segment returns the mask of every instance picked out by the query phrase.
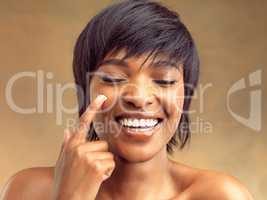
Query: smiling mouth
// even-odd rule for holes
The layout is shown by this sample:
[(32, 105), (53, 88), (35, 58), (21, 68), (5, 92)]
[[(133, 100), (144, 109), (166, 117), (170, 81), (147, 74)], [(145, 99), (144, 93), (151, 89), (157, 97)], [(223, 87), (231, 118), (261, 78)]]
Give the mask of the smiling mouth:
[(116, 117), (115, 120), (119, 125), (122, 129), (122, 132), (131, 137), (140, 140), (144, 140), (153, 135), (160, 126), (163, 120), (162, 118), (141, 118), (121, 117)]

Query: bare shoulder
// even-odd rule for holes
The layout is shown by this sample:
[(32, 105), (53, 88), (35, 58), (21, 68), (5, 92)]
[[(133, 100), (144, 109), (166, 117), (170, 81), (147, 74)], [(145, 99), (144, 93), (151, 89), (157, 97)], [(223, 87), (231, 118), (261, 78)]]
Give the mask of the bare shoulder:
[(178, 196), (174, 200), (215, 200), (213, 199), (220, 200), (253, 200), (252, 196), (244, 185), (238, 180), (232, 176), (225, 173), (211, 170), (207, 170), (195, 168), (184, 164), (175, 162), (171, 160), (171, 172), (175, 178), (175, 182), (180, 183), (177, 185), (179, 188)]
[(239, 180), (234, 177), (222, 172), (218, 172), (209, 170), (197, 170), (198, 172), (192, 183), (185, 192), (188, 200), (200, 200), (204, 199), (207, 200), (211, 199), (222, 200), (253, 200), (253, 198), (247, 189)]
[(24, 169), (16, 173), (12, 176), (9, 178), (1, 192), (0, 199), (7, 200), (30, 200), (37, 199), (41, 200), (46, 199), (50, 199), (50, 198), (52, 194), (51, 190), (53, 178), (53, 171), (54, 167), (33, 167), (35, 168), (30, 168)]

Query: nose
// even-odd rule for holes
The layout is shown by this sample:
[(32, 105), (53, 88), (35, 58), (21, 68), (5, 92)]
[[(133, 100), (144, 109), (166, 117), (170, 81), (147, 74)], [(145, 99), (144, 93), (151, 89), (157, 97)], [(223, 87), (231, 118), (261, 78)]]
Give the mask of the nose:
[(154, 104), (155, 100), (155, 97), (153, 93), (152, 88), (147, 87), (143, 84), (133, 84), (126, 86), (123, 90), (121, 94), (121, 98), (123, 106), (123, 107), (127, 108), (140, 109), (144, 109), (153, 104)]

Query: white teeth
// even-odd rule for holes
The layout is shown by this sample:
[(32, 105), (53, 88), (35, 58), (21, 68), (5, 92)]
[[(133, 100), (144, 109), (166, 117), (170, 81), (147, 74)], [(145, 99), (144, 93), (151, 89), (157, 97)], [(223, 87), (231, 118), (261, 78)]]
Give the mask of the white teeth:
[(120, 124), (124, 126), (135, 127), (152, 127), (156, 125), (157, 125), (158, 121), (157, 119), (144, 119), (128, 118), (123, 118), (119, 120)]

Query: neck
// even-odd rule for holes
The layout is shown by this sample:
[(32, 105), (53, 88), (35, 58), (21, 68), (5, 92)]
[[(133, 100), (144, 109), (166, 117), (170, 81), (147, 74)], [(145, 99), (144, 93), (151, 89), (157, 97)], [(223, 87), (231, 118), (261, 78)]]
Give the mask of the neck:
[[(132, 199), (130, 198), (139, 199), (160, 199), (158, 198), (163, 199), (169, 197), (175, 190), (174, 186), (174, 182), (172, 179), (170, 171), (170, 162), (168, 158), (166, 150), (162, 149), (160, 152), (151, 159), (147, 161), (135, 163), (129, 162), (119, 158), (116, 161), (116, 167), (113, 172), (112, 176), (103, 183), (101, 190), (106, 191), (102, 193), (107, 193), (109, 197), (112, 197), (112, 199)], [(133, 197), (133, 190), (135, 195)]]

